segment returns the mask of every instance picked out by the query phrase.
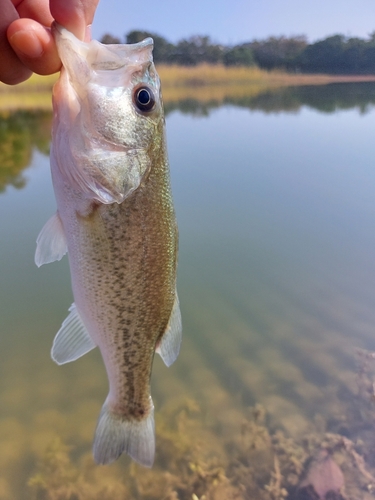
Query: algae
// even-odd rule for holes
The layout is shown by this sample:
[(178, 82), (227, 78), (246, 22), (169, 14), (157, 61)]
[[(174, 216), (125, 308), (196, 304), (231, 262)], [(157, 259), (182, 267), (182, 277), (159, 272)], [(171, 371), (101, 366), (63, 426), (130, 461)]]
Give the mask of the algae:
[[(319, 500), (360, 500), (374, 498), (375, 484), (372, 467), (365, 462), (365, 455), (369, 452), (364, 443), (356, 443), (339, 434), (321, 431), (319, 427), (299, 441), (290, 437), (280, 430), (273, 430), (268, 427), (266, 410), (260, 405), (247, 409), (244, 416), (237, 421), (237, 432), (217, 436), (213, 427), (202, 424), (202, 409), (194, 400), (186, 399), (171, 404), (163, 409), (157, 431), (158, 462), (152, 470), (146, 470), (133, 463), (117, 464), (107, 467), (97, 467), (88, 452), (74, 458), (73, 448), (56, 439), (48, 446), (35, 472), (28, 482), (32, 497), (39, 500), (79, 500), (83, 499), (144, 500), (237, 500), (241, 499), (274, 500), (294, 499)], [(332, 491), (327, 498), (318, 496), (310, 486), (306, 488), (306, 476), (312, 460), (323, 453), (343, 474), (343, 486)]]

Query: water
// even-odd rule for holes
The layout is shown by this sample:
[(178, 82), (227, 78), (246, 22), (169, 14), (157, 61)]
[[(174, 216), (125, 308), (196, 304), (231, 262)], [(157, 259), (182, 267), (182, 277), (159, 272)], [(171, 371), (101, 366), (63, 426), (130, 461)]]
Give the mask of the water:
[(0, 499), (36, 498), (191, 499), (193, 494), (208, 499), (252, 498), (267, 499), (283, 498), (283, 487), (298, 499), (297, 486), (307, 461), (324, 447), (344, 471), (346, 494), (349, 499), (373, 498), (374, 453), (373, 386), (375, 362), (369, 353), (375, 350), (375, 150), (373, 134), (375, 127), (375, 86), (371, 84), (344, 84), (269, 92), (248, 99), (205, 102), (166, 103), (168, 142), (174, 196), (180, 231), (179, 288), (185, 337), (179, 359), (169, 370), (156, 356), (151, 384), (156, 410), (157, 454), (153, 471), (145, 471), (124, 457), (111, 467), (95, 467), (91, 458), (91, 443), (98, 413), (108, 390), (100, 355), (95, 351), (76, 362), (59, 368), (49, 358), (50, 345), (72, 301), (67, 259), (38, 269), (33, 264), (36, 235), (56, 209), (47, 161), (50, 114), (18, 114), (0, 120), (0, 158), (5, 168), (0, 169), (0, 273), (0, 328)]

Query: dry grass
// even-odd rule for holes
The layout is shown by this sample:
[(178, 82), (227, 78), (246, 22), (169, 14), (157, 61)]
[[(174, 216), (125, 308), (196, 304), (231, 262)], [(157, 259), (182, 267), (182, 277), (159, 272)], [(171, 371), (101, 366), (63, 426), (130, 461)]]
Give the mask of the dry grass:
[(233, 84), (204, 85), (200, 86), (168, 86), (162, 85), (163, 102), (166, 104), (179, 102), (180, 101), (190, 100), (198, 101), (202, 103), (217, 102), (221, 102), (228, 98), (254, 97), (271, 87), (265, 84), (258, 83), (258, 84), (243, 85)]
[(367, 81), (375, 81), (375, 75), (334, 75), (312, 74), (298, 74), (288, 73), (281, 71), (265, 71), (255, 67), (228, 67), (221, 65), (214, 65), (203, 64), (193, 67), (158, 65), (157, 69), (163, 83), (163, 87), (217, 85), (232, 85), (236, 84), (247, 85), (273, 85), (278, 86), (287, 85), (324, 84), (332, 82)]
[(165, 103), (174, 102), (187, 99), (194, 99), (201, 102), (222, 101), (227, 98), (253, 97), (268, 89), (286, 86), (311, 85), (322, 85), (335, 82), (375, 81), (375, 75), (364, 75), (352, 76), (293, 74), (280, 71), (274, 71), (268, 72), (255, 67), (227, 67), (220, 65), (213, 65), (204, 64), (194, 67), (158, 65), (157, 69), (162, 82), (163, 98)]
[(58, 77), (58, 72), (56, 74), (45, 76), (34, 74), (26, 81), (14, 86), (4, 84), (0, 82), (0, 92), (1, 94), (33, 92), (47, 91), (51, 90)]
[(14, 86), (6, 85), (0, 82), (0, 111), (11, 111), (20, 109), (29, 110), (48, 110), (52, 108), (51, 98), (52, 92), (52, 88), (58, 77), (58, 74), (43, 76), (33, 74), (29, 80)]
[(19, 92), (9, 93), (11, 92), (4, 93), (0, 92), (0, 111), (3, 115), (4, 112), (10, 112), (18, 110), (48, 110), (52, 109), (51, 91), (34, 91), (30, 92)]
[[(255, 67), (227, 67), (220, 65), (201, 64), (193, 67), (158, 65), (157, 68), (162, 82), (164, 102), (168, 102), (192, 98), (197, 99), (203, 102), (211, 100), (222, 100), (227, 97), (253, 96), (269, 88), (275, 88), (285, 86), (310, 85), (321, 85), (336, 82), (346, 82), (375, 81), (375, 75), (321, 75), (293, 74), (280, 71), (274, 71), (268, 72)], [(0, 83), (0, 111), (11, 111), (17, 109), (51, 109), (51, 90), (58, 76), (58, 74), (47, 76), (33, 75), (30, 79), (16, 86), (10, 86)]]
[(222, 65), (217, 65), (201, 64), (201, 65), (190, 67), (178, 66), (158, 65), (157, 69), (164, 87), (175, 86), (192, 86), (211, 85), (234, 84), (242, 84), (250, 82), (254, 84), (264, 82), (270, 78), (270, 74), (255, 67), (226, 67)]

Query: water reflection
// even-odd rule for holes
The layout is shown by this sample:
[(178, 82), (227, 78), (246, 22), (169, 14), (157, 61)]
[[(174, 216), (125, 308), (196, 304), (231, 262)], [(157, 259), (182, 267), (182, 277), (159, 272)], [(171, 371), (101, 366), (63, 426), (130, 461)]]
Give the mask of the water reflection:
[(375, 84), (370, 82), (365, 82), (357, 84), (350, 83), (342, 84), (335, 84), (323, 85), (317, 90), (317, 86), (290, 87), (281, 89), (276, 92), (271, 91), (260, 94), (249, 100), (244, 99), (237, 103), (232, 103), (242, 107), (247, 107), (252, 110), (258, 110), (270, 113), (277, 112), (297, 112), (304, 106), (326, 113), (334, 113), (340, 110), (357, 109), (362, 114), (367, 112), (375, 103)]
[[(236, 96), (237, 92), (224, 89), (220, 98), (210, 99), (210, 92), (205, 88), (203, 93), (201, 88), (196, 89), (196, 98), (173, 100), (165, 100), (165, 112), (167, 116), (174, 111), (178, 111), (184, 114), (198, 116), (209, 116), (210, 112), (224, 105), (230, 105), (255, 111), (261, 111), (265, 113), (274, 113), (287, 112), (298, 113), (304, 106), (326, 113), (332, 113), (342, 110), (356, 109), (362, 114), (367, 112), (375, 103), (375, 83), (364, 82), (362, 83), (342, 83), (319, 86), (288, 87), (263, 91), (260, 87), (249, 95)], [(0, 114), (0, 193), (5, 190), (7, 184), (12, 185), (17, 188), (21, 188), (26, 184), (21, 172), (29, 165), (33, 149), (48, 154), (49, 148), (52, 113), (47, 111), (32, 112), (28, 111), (19, 111)]]
[(0, 192), (4, 191), (7, 185), (11, 185), (17, 188), (22, 188), (25, 184), (25, 180), (21, 172), (30, 165), (32, 150), (35, 149), (47, 155), (49, 151), (50, 136), (52, 116), (51, 112), (33, 112), (19, 111), (13, 113), (0, 115)]
[(269, 89), (265, 91), (260, 89), (251, 95), (243, 95), (239, 97), (230, 93), (224, 94), (221, 99), (208, 99), (206, 91), (206, 99), (202, 100), (199, 95), (199, 88), (196, 92), (197, 97), (183, 100), (165, 102), (166, 113), (177, 110), (187, 114), (193, 114), (197, 116), (208, 116), (210, 111), (226, 104), (259, 111), (266, 113), (293, 112), (299, 112), (303, 106), (323, 112), (328, 113), (355, 108), (361, 113), (367, 112), (375, 103), (375, 83), (369, 82), (361, 83), (341, 83), (318, 86), (287, 87), (275, 89)]

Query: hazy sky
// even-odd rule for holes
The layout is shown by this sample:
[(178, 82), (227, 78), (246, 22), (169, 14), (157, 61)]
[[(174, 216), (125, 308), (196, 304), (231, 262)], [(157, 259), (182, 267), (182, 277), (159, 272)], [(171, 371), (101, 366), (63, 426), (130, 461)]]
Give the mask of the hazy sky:
[(124, 0), (101, 0), (96, 15), (93, 28), (93, 38), (100, 38), (106, 31), (123, 39), (123, 35), (133, 29), (142, 29), (159, 34), (173, 42), (195, 34), (208, 35), (216, 42), (227, 44), (233, 44), (258, 38), (264, 38), (270, 35), (287, 35), (306, 34), (310, 42), (337, 33), (365, 38), (370, 33), (375, 31), (375, 0), (198, 0), (191, 0), (187, 2), (175, 0), (139, 0), (131, 2)]

